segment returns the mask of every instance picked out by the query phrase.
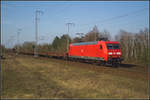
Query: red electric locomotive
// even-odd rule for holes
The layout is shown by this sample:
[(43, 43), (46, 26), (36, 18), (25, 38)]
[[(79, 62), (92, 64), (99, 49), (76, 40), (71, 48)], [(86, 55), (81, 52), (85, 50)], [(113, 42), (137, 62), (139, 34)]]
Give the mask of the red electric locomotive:
[(116, 64), (121, 63), (122, 59), (122, 54), (119, 42), (115, 41), (95, 41), (91, 42), (87, 42), (75, 43), (70, 44), (68, 54), (69, 58), (80, 59), (92, 60), (101, 61), (105, 63), (108, 63), (113, 65)]

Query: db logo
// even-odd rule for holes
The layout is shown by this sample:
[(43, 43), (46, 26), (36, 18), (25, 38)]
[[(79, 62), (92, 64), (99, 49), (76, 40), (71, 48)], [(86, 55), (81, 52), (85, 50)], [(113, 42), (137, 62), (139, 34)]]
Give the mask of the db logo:
[(84, 51), (82, 48), (81, 50), (82, 54)]

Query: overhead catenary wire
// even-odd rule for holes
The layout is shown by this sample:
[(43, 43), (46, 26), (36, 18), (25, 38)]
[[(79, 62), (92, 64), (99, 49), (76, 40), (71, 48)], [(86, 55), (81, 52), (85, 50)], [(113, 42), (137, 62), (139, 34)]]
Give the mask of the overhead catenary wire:
[[(126, 21), (126, 23), (123, 23), (123, 24), (122, 23), (120, 24), (120, 23), (117, 23), (117, 25), (120, 25), (121, 26), (121, 25), (124, 25), (127, 26), (128, 25), (131, 24), (131, 23), (137, 26), (143, 26), (141, 23), (139, 24), (136, 23), (137, 21), (142, 21), (138, 19), (138, 20), (134, 20), (134, 21)], [(110, 26), (114, 26), (114, 24), (113, 23), (109, 24)], [(115, 25), (116, 25), (116, 24)]]
[(96, 21), (90, 23), (82, 24), (80, 25), (86, 25), (94, 23), (96, 23), (99, 22), (97, 23), (102, 22), (100, 23), (104, 22), (103, 23), (105, 22), (114, 20), (122, 18), (128, 16), (132, 15), (136, 13), (138, 13), (145, 10), (148, 10), (148, 8), (144, 8), (139, 10), (138, 10), (124, 14), (117, 16), (112, 17), (107, 19)]
[(53, 16), (57, 16), (61, 13), (65, 11), (67, 10), (65, 9), (67, 9), (71, 6), (73, 5), (71, 4), (70, 4), (66, 6), (62, 9), (56, 12), (57, 15), (51, 15)]
[[(100, 23), (100, 24), (108, 22), (115, 20), (116, 20), (127, 17), (128, 16), (138, 13), (139, 13), (145, 10), (148, 10), (148, 8), (145, 8), (141, 9), (131, 12), (117, 16), (106, 19), (103, 20), (95, 21), (89, 23), (83, 24), (81, 24), (79, 25), (83, 27), (86, 26), (93, 24), (98, 25), (95, 23)], [(82, 27), (80, 30), (83, 29)], [(79, 31), (79, 30), (78, 29), (78, 31)]]

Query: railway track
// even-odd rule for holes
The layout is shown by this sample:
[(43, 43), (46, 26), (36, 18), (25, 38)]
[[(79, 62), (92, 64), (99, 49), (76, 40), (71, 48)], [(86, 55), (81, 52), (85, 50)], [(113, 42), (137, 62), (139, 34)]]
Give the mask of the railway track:
[[(55, 61), (59, 63), (65, 63), (69, 65), (69, 66), (74, 65), (76, 65), (76, 67), (81, 68), (85, 68), (90, 70), (94, 70), (96, 72), (101, 73), (105, 73), (122, 76), (127, 77), (132, 77), (136, 78), (141, 77), (143, 79), (148, 79), (148, 67), (144, 66), (129, 64), (122, 64), (116, 68), (109, 66), (104, 66), (100, 65), (97, 63), (86, 62), (80, 61), (72, 61), (61, 58), (57, 58), (57, 59), (54, 57), (44, 56), (40, 56), (36, 59), (47, 60), (52, 59), (50, 60)], [(30, 55), (22, 54), (19, 56), (32, 56)], [(14, 55), (13, 53), (12, 56), (16, 57), (15, 53)]]

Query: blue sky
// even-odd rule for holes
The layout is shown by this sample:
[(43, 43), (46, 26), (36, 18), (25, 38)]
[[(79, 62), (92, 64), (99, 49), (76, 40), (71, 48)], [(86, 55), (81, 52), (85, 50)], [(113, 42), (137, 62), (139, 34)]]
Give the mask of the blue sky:
[[(35, 19), (34, 21), (35, 14), (35, 10), (37, 9), (43, 11), (44, 13), (43, 15), (39, 15), (38, 28), (38, 34), (39, 38), (44, 36), (44, 40), (39, 40), (39, 43), (51, 43), (55, 36), (60, 36), (67, 33), (67, 28), (66, 23), (71, 22), (75, 23), (75, 26), (71, 27), (70, 30), (70, 34), (69, 34), (72, 38), (76, 36), (75, 32), (76, 33), (86, 33), (90, 31), (96, 24), (99, 30), (99, 31), (103, 31), (104, 29), (108, 30), (111, 34), (112, 36), (116, 35), (119, 31), (121, 29), (123, 29), (130, 32), (137, 32), (141, 29), (144, 29), (145, 27), (149, 27), (149, 2), (147, 1), (85, 1), (70, 1), (72, 2), (64, 1), (43, 1), (45, 2), (39, 1), (9, 1), (5, 2), (3, 1), (1, 5), (1, 13), (2, 31), (1, 29), (2, 37), (2, 43), (6, 45), (6, 47), (10, 47), (17, 43), (16, 39), (18, 27), (19, 28), (23, 29), (22, 30), (20, 34), (20, 43), (23, 43), (25, 41), (34, 41), (35, 33)], [(118, 16), (123, 16), (121, 17), (116, 17)], [(128, 14), (127, 16), (125, 15)]]

